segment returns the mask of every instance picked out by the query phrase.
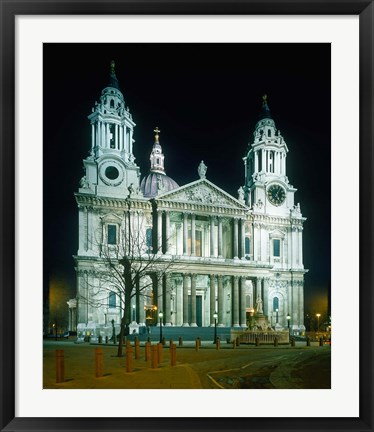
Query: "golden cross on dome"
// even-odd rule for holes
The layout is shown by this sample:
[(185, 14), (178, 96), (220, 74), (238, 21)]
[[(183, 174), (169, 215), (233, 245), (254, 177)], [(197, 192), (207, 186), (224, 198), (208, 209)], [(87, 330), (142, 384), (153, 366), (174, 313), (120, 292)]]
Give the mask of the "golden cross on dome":
[(158, 143), (159, 141), (159, 133), (161, 132), (158, 128), (157, 126), (154, 131), (156, 133), (155, 138), (155, 142)]

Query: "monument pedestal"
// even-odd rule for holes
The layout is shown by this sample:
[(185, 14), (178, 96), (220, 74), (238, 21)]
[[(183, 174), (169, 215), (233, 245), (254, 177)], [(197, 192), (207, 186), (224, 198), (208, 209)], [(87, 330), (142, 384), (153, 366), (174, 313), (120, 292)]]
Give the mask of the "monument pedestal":
[(268, 327), (269, 326), (267, 318), (263, 313), (256, 313), (254, 316), (255, 320), (255, 324), (259, 327), (266, 330)]

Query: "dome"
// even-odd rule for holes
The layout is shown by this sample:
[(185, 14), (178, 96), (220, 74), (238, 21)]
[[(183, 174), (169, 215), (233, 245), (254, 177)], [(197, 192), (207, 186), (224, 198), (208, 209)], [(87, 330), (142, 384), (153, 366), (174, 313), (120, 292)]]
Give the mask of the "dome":
[(159, 194), (167, 192), (175, 189), (180, 186), (172, 179), (165, 174), (161, 173), (150, 172), (141, 182), (140, 189), (143, 194), (145, 198), (151, 198), (155, 197)]

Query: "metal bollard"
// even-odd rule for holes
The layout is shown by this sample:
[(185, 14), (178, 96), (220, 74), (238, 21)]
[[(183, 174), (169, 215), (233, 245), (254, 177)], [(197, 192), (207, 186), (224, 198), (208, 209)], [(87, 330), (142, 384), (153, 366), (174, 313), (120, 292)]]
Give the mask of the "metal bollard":
[(239, 347), (240, 345), (240, 339), (238, 336), (236, 339), (236, 346)]
[(278, 345), (278, 339), (276, 336), (274, 339), (274, 347), (277, 347)]
[(158, 343), (157, 345), (158, 351), (158, 364), (162, 363), (163, 359), (162, 350), (163, 349), (163, 345), (162, 343)]
[(132, 354), (133, 349), (132, 349), (131, 345), (127, 345), (126, 348), (126, 372), (128, 372), (128, 373), (133, 371), (133, 367)]
[(310, 346), (310, 337), (307, 337), (306, 342), (306, 346)]
[(293, 338), (291, 338), (291, 346), (294, 347), (295, 347), (295, 339)]
[(175, 366), (176, 364), (176, 344), (172, 344), (170, 348), (170, 356), (171, 366)]
[(95, 348), (95, 373), (96, 377), (102, 377), (103, 375), (103, 352), (102, 348)]
[(233, 349), (237, 348), (236, 347), (236, 340), (234, 340), (232, 341)]
[(179, 347), (183, 346), (183, 338), (181, 337), (179, 337)]
[(220, 348), (220, 339), (218, 336), (216, 339), (216, 350), (219, 350)]
[(260, 345), (260, 342), (258, 337), (256, 337), (255, 340), (255, 345), (258, 346)]
[(151, 344), (150, 342), (146, 342), (145, 347), (145, 361), (147, 361), (151, 360)]
[(107, 344), (109, 339), (107, 335), (105, 338), (105, 343)]
[(158, 349), (157, 345), (152, 345), (151, 350), (151, 354), (152, 356), (151, 361), (151, 365), (153, 369), (158, 367)]
[(56, 367), (56, 383), (59, 383), (64, 382), (64, 350), (60, 349), (56, 349), (55, 351)]
[(148, 336), (147, 338), (147, 342), (151, 343), (149, 342), (151, 342), (151, 338)]
[(114, 336), (113, 339), (113, 344), (116, 344), (116, 336)]
[(102, 337), (100, 334), (98, 338), (98, 343), (101, 344), (102, 342)]
[(319, 342), (319, 346), (323, 346), (324, 344), (324, 342), (323, 337), (320, 337)]
[(162, 345), (165, 346), (166, 344), (166, 339), (164, 336), (162, 339)]

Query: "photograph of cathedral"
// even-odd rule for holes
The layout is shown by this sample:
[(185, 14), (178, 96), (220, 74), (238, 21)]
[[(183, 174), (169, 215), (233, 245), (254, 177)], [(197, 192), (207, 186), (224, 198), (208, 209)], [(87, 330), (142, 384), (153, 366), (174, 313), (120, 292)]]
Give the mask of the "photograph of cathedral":
[[(315, 85), (322, 91), (329, 87), (329, 64), (323, 64), (322, 56), (329, 60), (329, 53), (322, 44), (307, 46), (264, 44), (213, 47), (204, 63), (206, 45), (192, 48), (198, 58), (194, 60), (190, 43), (179, 47), (180, 58), (175, 59), (175, 48), (166, 45), (109, 46), (93, 44), (76, 47), (50, 45), (45, 48), (45, 69), (51, 69), (49, 56), (57, 58), (59, 50), (78, 59), (79, 75), (93, 82), (89, 99), (84, 100), (78, 89), (86, 83), (72, 80), (63, 86), (73, 88), (69, 100), (59, 107), (63, 129), (70, 127), (62, 113), (68, 108), (79, 118), (81, 130), (70, 129), (68, 140), (58, 147), (60, 153), (69, 152), (69, 163), (83, 165), (83, 171), (71, 181), (69, 218), (75, 218), (74, 231), (64, 231), (62, 236), (71, 246), (71, 267), (67, 272), (75, 271), (67, 302), (68, 328), (84, 341), (88, 331), (93, 340), (113, 334), (145, 334), (154, 326), (193, 328), (213, 327), (243, 330), (287, 330), (294, 336), (305, 336), (305, 300), (309, 274), (320, 271), (328, 284), (328, 264), (313, 268), (315, 261), (329, 255), (329, 225), (320, 224), (321, 231), (304, 236), (304, 232), (319, 223), (313, 193), (317, 196), (319, 176), (326, 170), (325, 185), (329, 182), (329, 148), (321, 148), (329, 138), (329, 116), (329, 94), (323, 102), (317, 92), (315, 102), (306, 99), (307, 88), (293, 87), (295, 64), (306, 74), (299, 79), (317, 79)], [(234, 89), (236, 77), (252, 96), (236, 105), (222, 103), (212, 136), (198, 128), (194, 110), (207, 115), (207, 128), (217, 110), (204, 94), (209, 80), (201, 87), (193, 105), (183, 108), (190, 113), (178, 130), (182, 138), (190, 124), (198, 143), (183, 141), (183, 145), (168, 141), (168, 120), (179, 126), (178, 109), (173, 103), (179, 90), (174, 81), (167, 94), (154, 87), (153, 106), (148, 105), (143, 93), (135, 97), (156, 69), (167, 70), (166, 57), (171, 62), (188, 58), (188, 76), (191, 81), (215, 72), (218, 63), (223, 67), (214, 92), (240, 100), (242, 95)], [(230, 115), (240, 109), (247, 122), (243, 125), (245, 140), (218, 142), (217, 135), (230, 136), (230, 125), (234, 138), (237, 125)], [(297, 118), (318, 113), (316, 105), (326, 103), (326, 107), (319, 109), (319, 119), (309, 124), (321, 138), (312, 143), (311, 132), (297, 123)], [(126, 68), (131, 69), (138, 59), (132, 56), (137, 49), (141, 66), (154, 48), (155, 54), (149, 61), (149, 70), (135, 68), (133, 82), (125, 80)], [(51, 190), (59, 194), (58, 183), (45, 185), (47, 215), (52, 211), (47, 202)], [(305, 149), (303, 165), (292, 156), (303, 146), (314, 146), (314, 152)], [(163, 102), (170, 97), (168, 115), (158, 113), (158, 100)], [(321, 150), (325, 158), (318, 168), (310, 154), (318, 155)], [(95, 55), (95, 67), (100, 68), (99, 79), (94, 77), (98, 71), (86, 67)], [(90, 109), (77, 113), (76, 97)], [(53, 265), (48, 268), (49, 257), (46, 266), (48, 280), (52, 281)], [(314, 70), (303, 64), (304, 58), (311, 60)], [(236, 55), (248, 58), (236, 66)], [(314, 240), (323, 251), (318, 257), (315, 250)], [(179, 103), (183, 106), (189, 102), (180, 94)], [(313, 250), (313, 257), (307, 263), (303, 255), (310, 256), (309, 250)], [(269, 77), (278, 73), (278, 81), (274, 84)], [(323, 203), (329, 204), (327, 187)], [(250, 106), (251, 118), (242, 109)], [(51, 169), (46, 167), (46, 183)], [(126, 96), (131, 87), (131, 102)], [(282, 133), (279, 128), (278, 117), (282, 123)], [(293, 55), (300, 49), (299, 59)], [(256, 80), (262, 73), (264, 81)], [(54, 164), (63, 163), (56, 157)], [(186, 86), (181, 78), (179, 86)]]

